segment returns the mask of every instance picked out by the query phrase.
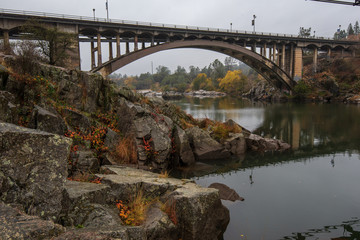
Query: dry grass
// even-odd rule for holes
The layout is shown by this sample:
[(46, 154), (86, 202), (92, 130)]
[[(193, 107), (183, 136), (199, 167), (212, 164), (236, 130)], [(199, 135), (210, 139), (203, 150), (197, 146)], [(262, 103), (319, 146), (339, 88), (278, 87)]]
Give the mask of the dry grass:
[(225, 124), (220, 122), (216, 122), (212, 127), (212, 137), (216, 139), (217, 141), (221, 141), (227, 138), (229, 138), (229, 133), (241, 133), (242, 131), (241, 127), (237, 126), (238, 125), (233, 126), (229, 126)]
[(117, 145), (115, 150), (112, 153), (112, 155), (118, 163), (125, 164), (123, 163), (130, 164), (136, 164), (137, 162), (137, 153), (135, 144), (132, 136), (128, 136), (121, 139), (119, 141)]
[(161, 172), (158, 176), (158, 178), (169, 178), (169, 174), (170, 172), (166, 170), (165, 171), (161, 171)]
[(155, 199), (149, 200), (144, 197), (143, 192), (144, 191), (140, 190), (126, 203), (121, 202), (123, 201), (117, 201), (116, 206), (119, 210), (119, 215), (125, 225), (138, 226), (142, 224), (145, 221), (146, 217), (146, 213), (149, 207), (156, 201), (159, 199)]

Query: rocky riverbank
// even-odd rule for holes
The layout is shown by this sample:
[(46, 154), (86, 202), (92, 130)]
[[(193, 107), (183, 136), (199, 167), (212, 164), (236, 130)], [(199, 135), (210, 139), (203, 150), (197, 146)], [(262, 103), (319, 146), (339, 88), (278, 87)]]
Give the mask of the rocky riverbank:
[(162, 92), (158, 92), (150, 90), (138, 90), (137, 92), (147, 97), (161, 97), (164, 99), (174, 99), (181, 98), (185, 96), (192, 97), (204, 98), (209, 97), (207, 98), (221, 97), (226, 96), (226, 93), (213, 91), (200, 90), (196, 91), (191, 91), (183, 93), (171, 91)]
[[(243, 154), (247, 151), (283, 151), (291, 146), (280, 141), (255, 136), (230, 120), (225, 123), (218, 123), (208, 119), (196, 120), (175, 106), (157, 98), (147, 98), (126, 88), (116, 88), (112, 83), (99, 75), (45, 65), (40, 65), (30, 73), (22, 74), (11, 71), (12, 57), (3, 57), (2, 64), (8, 66), (0, 68), (0, 186), (1, 231), (8, 240), (18, 235), (20, 239), (68, 239), (73, 236), (84, 239), (220, 239), (229, 221), (229, 212), (221, 203), (217, 190), (200, 187), (188, 180), (177, 180), (166, 177), (166, 170), (180, 166), (191, 166), (197, 161), (226, 158), (232, 155)], [(138, 222), (132, 215), (137, 208), (131, 208), (131, 203), (139, 196), (144, 207), (143, 220)], [(146, 172), (140, 169), (162, 172), (162, 174)]]

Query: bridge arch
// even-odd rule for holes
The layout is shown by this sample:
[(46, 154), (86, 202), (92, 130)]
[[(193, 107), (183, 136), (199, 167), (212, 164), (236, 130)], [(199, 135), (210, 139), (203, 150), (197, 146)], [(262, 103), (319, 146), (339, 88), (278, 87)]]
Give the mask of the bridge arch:
[(104, 77), (126, 65), (141, 58), (160, 51), (183, 48), (195, 48), (214, 51), (233, 57), (247, 64), (255, 70), (266, 79), (266, 80), (279, 89), (283, 89), (292, 90), (293, 86), (296, 84), (288, 74), (273, 62), (266, 58), (256, 53), (238, 45), (232, 44), (226, 42), (195, 39), (197, 40), (187, 40), (168, 42), (136, 51), (130, 53), (111, 60), (91, 70), (91, 72), (100, 72)]

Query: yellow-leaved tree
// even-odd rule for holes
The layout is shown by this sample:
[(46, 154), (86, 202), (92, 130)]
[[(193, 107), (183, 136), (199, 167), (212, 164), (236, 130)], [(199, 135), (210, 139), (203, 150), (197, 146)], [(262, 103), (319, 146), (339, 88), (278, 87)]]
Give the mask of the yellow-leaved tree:
[(245, 89), (245, 87), (247, 83), (247, 77), (243, 74), (241, 70), (235, 70), (233, 71), (228, 71), (224, 78), (222, 78), (218, 79), (220, 89), (229, 94), (235, 94), (242, 93)]
[(215, 89), (214, 88), (211, 78), (208, 78), (206, 74), (205, 73), (201, 73), (197, 75), (197, 76), (193, 81), (191, 85), (192, 90), (197, 90), (201, 89), (210, 91)]

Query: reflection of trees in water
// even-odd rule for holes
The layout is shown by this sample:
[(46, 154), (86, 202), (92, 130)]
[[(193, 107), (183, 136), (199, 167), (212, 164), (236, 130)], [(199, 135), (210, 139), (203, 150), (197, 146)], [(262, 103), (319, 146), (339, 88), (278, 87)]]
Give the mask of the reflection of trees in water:
[(337, 145), (347, 145), (348, 149), (352, 147), (358, 149), (360, 138), (360, 124), (357, 123), (360, 116), (360, 108), (354, 105), (330, 104), (289, 104), (271, 105), (265, 109), (263, 125), (253, 132), (266, 137), (273, 137), (281, 139), (291, 144), (294, 149), (312, 147), (319, 145), (326, 145), (330, 144)]
[(320, 229), (314, 229), (310, 230), (307, 232), (299, 233), (295, 233), (294, 232), (292, 236), (287, 236), (282, 238), (288, 240), (298, 240), (315, 239), (321, 239), (321, 235), (319, 238), (318, 237), (319, 234), (323, 233), (338, 234), (334, 231), (339, 232), (339, 230), (342, 230), (342, 236), (334, 237), (336, 238), (331, 238), (331, 240), (359, 240), (360, 238), (360, 231), (354, 229), (354, 227), (360, 228), (359, 227), (360, 220), (359, 219), (355, 219), (353, 220), (348, 221), (341, 223), (343, 224), (337, 225), (325, 226), (324, 228)]

